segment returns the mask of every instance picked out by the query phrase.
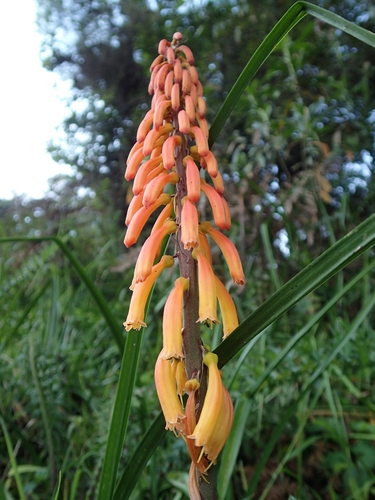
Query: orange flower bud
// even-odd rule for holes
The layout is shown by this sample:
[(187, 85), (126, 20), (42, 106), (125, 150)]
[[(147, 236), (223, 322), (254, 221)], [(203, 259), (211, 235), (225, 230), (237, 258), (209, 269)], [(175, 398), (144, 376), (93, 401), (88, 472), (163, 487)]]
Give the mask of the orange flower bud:
[(178, 53), (182, 52), (185, 57), (187, 62), (191, 65), (195, 64), (194, 63), (194, 57), (190, 48), (184, 45), (180, 45), (180, 46), (176, 48), (176, 53)]
[(200, 118), (204, 118), (206, 113), (206, 103), (205, 99), (201, 96), (200, 95), (197, 99), (197, 111)]
[(199, 243), (199, 236), (198, 229), (199, 225), (198, 214), (196, 207), (187, 197), (184, 197), (182, 201), (183, 203), (181, 214), (181, 222), (180, 226), (181, 230), (181, 241), (183, 244), (185, 249), (191, 250), (193, 248), (197, 247)]
[(159, 165), (162, 161), (161, 155), (157, 157), (149, 159), (140, 166), (135, 176), (133, 184), (133, 193), (136, 195), (140, 193), (144, 188), (146, 179), (148, 174)]
[(155, 365), (154, 378), (159, 401), (166, 421), (166, 428), (170, 430), (175, 430), (179, 433), (180, 425), (185, 417), (184, 412), (176, 391), (176, 385), (175, 378), (173, 374), (170, 360), (165, 360), (159, 356)]
[(167, 74), (171, 71), (172, 68), (170, 64), (166, 64), (160, 68), (157, 74), (156, 80), (155, 83), (156, 87), (162, 90), (164, 89), (164, 85)]
[(202, 232), (208, 233), (219, 247), (223, 254), (226, 261), (232, 278), (235, 283), (243, 285), (245, 281), (242, 265), (236, 248), (232, 241), (229, 238), (219, 231), (213, 228), (209, 222), (203, 222), (200, 227)]
[(133, 329), (139, 330), (143, 326), (147, 326), (144, 320), (146, 304), (151, 290), (156, 280), (163, 270), (174, 265), (174, 260), (172, 256), (164, 255), (158, 264), (152, 267), (152, 272), (144, 282), (136, 284), (131, 298), (127, 319), (124, 323), (126, 331)]
[(207, 140), (209, 136), (209, 129), (207, 121), (205, 118), (201, 118), (197, 112), (196, 115), (196, 120), (198, 123), (199, 127), (202, 131)]
[(134, 196), (133, 197), (130, 202), (127, 212), (125, 221), (125, 225), (128, 226), (130, 223), (134, 215), (143, 205), (142, 198), (143, 200), (143, 189), (141, 192)]
[(198, 150), (199, 154), (204, 157), (208, 155), (209, 151), (209, 149), (207, 139), (203, 131), (197, 126), (193, 126), (192, 128), (192, 132), (194, 136)]
[(152, 129), (147, 135), (144, 142), (143, 151), (144, 156), (146, 156), (150, 155), (155, 146), (155, 144), (157, 141), (162, 135), (171, 133), (173, 130), (173, 125), (169, 123), (163, 126), (162, 126), (157, 129)]
[(177, 226), (175, 222), (171, 220), (167, 220), (162, 227), (161, 227), (147, 238), (142, 247), (137, 260), (134, 272), (133, 282), (130, 288), (133, 289), (137, 283), (145, 281), (151, 273), (156, 256), (157, 251), (161, 244), (163, 239), (169, 234), (176, 232)]
[(152, 234), (156, 231), (161, 227), (162, 227), (167, 219), (170, 218), (173, 212), (173, 199), (170, 200), (170, 201), (163, 209), (156, 220), (151, 231), (151, 235)]
[(174, 82), (174, 74), (172, 71), (168, 73), (165, 80), (164, 89), (165, 95), (167, 100), (171, 99), (171, 95), (172, 89)]
[(212, 327), (213, 323), (219, 323), (217, 316), (217, 306), (216, 283), (215, 276), (211, 266), (208, 260), (205, 256), (202, 249), (198, 248), (193, 249), (192, 256), (198, 261), (198, 278), (199, 300), (199, 317), (197, 321), (198, 322), (206, 323), (209, 327)]
[(172, 87), (171, 96), (171, 102), (173, 111), (177, 112), (179, 110), (180, 106), (180, 86), (178, 83), (174, 83)]
[(211, 177), (212, 181), (214, 185), (215, 190), (221, 195), (223, 195), (224, 191), (224, 182), (222, 177), (219, 171), (217, 171), (217, 175), (215, 177)]
[(132, 157), (139, 149), (143, 148), (143, 142), (137, 143), (139, 142), (136, 142), (131, 149), (127, 158), (126, 163), (127, 165), (128, 163)]
[(190, 93), (191, 85), (192, 85), (191, 81), (190, 72), (187, 70), (189, 69), (183, 69), (182, 72), (182, 85), (181, 89), (183, 94), (188, 94)]
[(159, 43), (158, 49), (158, 53), (161, 55), (165, 56), (167, 48), (168, 47), (171, 45), (169, 41), (165, 39), (162, 39)]
[(184, 157), (184, 164), (186, 164), (186, 178), (187, 192), (187, 196), (192, 203), (196, 203), (200, 198), (200, 191), (201, 193), (200, 184), (200, 175), (198, 167), (190, 156)]
[(196, 66), (189, 65), (188, 67), (188, 71), (189, 70), (192, 83), (196, 85), (198, 81), (198, 73), (196, 68), (194, 67)]
[(215, 223), (218, 227), (218, 228), (222, 230), (227, 229), (227, 225), (228, 223), (223, 202), (224, 198), (219, 195), (214, 188), (209, 185), (201, 178), (201, 189), (208, 199), (211, 206)]
[(221, 197), (224, 209), (225, 217), (225, 224), (222, 229), (221, 227), (220, 229), (229, 230), (231, 226), (231, 216), (229, 207), (227, 202), (225, 198), (223, 197)]
[(188, 134), (190, 130), (190, 122), (189, 117), (186, 111), (181, 109), (178, 113), (178, 119), (179, 131), (184, 134)]
[(197, 105), (198, 94), (197, 93), (197, 87), (194, 83), (193, 85), (192, 83), (190, 91), (190, 95), (192, 99), (193, 104), (195, 109)]
[(166, 55), (168, 63), (171, 65), (173, 65), (175, 61), (175, 55), (174, 51), (172, 47), (168, 47), (166, 51)]
[(172, 358), (183, 359), (184, 357), (182, 345), (182, 340), (183, 294), (188, 288), (189, 282), (186, 278), (180, 277), (175, 281), (175, 285), (168, 297), (164, 308), (163, 317), (163, 348), (159, 356), (164, 359), (168, 359)]
[(151, 65), (150, 68), (150, 72), (152, 72), (157, 65), (161, 64), (164, 60), (164, 56), (162, 55), (158, 55), (154, 60)]
[(173, 70), (174, 72), (174, 82), (180, 84), (182, 80), (182, 68), (181, 61), (178, 57), (175, 61)]
[(130, 247), (137, 241), (140, 234), (145, 224), (150, 216), (156, 209), (162, 205), (166, 205), (170, 200), (170, 194), (162, 193), (156, 202), (148, 207), (143, 206), (135, 213), (130, 222), (125, 236), (124, 243), (126, 247)]
[(169, 100), (164, 100), (160, 102), (156, 105), (156, 106), (153, 118), (153, 123), (155, 128), (157, 129), (163, 124), (163, 120), (168, 116), (167, 110), (171, 107), (171, 101)]
[(144, 191), (143, 200), (143, 204), (146, 208), (151, 205), (155, 202), (162, 192), (165, 186), (169, 183), (175, 184), (178, 182), (179, 178), (176, 172), (170, 172), (172, 173), (162, 175), (160, 174), (149, 182), (146, 186)]
[(202, 159), (202, 167), (206, 169), (211, 178), (215, 178), (218, 174), (218, 166), (216, 158), (212, 152), (213, 151), (209, 151), (208, 155), (203, 158)]
[(139, 143), (143, 142), (146, 136), (149, 131), (153, 121), (154, 110), (152, 109), (148, 111), (138, 127), (136, 139), (138, 144)]
[(181, 137), (177, 135), (173, 135), (175, 136), (168, 137), (164, 144), (162, 148), (162, 156), (163, 160), (164, 168), (168, 170), (175, 166), (175, 148), (181, 145), (182, 141)]
[(192, 97), (190, 95), (186, 95), (184, 96), (185, 102), (185, 109), (189, 117), (189, 119), (191, 124), (195, 124), (195, 116), (196, 112), (195, 111), (195, 107), (193, 103)]
[(134, 178), (135, 175), (141, 162), (145, 159), (145, 156), (143, 152), (143, 148), (139, 149), (133, 154), (128, 162), (125, 172), (124, 178), (128, 181), (129, 181)]
[(237, 313), (235, 305), (231, 296), (222, 282), (215, 275), (216, 279), (216, 288), (219, 305), (221, 312), (223, 327), (223, 340), (232, 333), (239, 324)]

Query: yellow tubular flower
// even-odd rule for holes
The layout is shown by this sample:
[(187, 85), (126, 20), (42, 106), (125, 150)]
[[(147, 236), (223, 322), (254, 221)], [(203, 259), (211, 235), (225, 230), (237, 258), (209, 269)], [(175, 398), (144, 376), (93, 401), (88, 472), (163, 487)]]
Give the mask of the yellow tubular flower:
[(151, 274), (153, 265), (156, 258), (156, 254), (164, 238), (169, 234), (176, 232), (177, 226), (175, 222), (171, 220), (167, 220), (162, 227), (149, 236), (143, 245), (140, 252), (136, 263), (133, 280), (131, 287), (132, 290), (136, 284), (143, 281)]
[(164, 308), (163, 319), (163, 348), (160, 355), (163, 359), (167, 359), (174, 358), (183, 359), (184, 357), (182, 346), (182, 326), (183, 293), (188, 289), (189, 282), (186, 278), (180, 277), (175, 281), (175, 285), (168, 297)]
[(159, 263), (153, 266), (151, 273), (144, 282), (136, 284), (131, 298), (127, 319), (124, 323), (126, 331), (133, 329), (139, 330), (142, 326), (146, 327), (145, 318), (145, 308), (151, 290), (156, 280), (163, 270), (174, 265), (174, 260), (172, 256), (165, 255), (161, 259)]
[(223, 339), (224, 339), (233, 332), (233, 331), (239, 324), (236, 308), (232, 298), (222, 282), (215, 275), (216, 281), (216, 286), (217, 296), (222, 317), (223, 327)]
[(199, 300), (199, 317), (197, 321), (198, 322), (206, 323), (209, 327), (212, 327), (213, 323), (219, 323), (217, 316), (217, 305), (216, 284), (214, 272), (202, 249), (199, 247), (193, 250), (192, 255), (198, 262), (198, 278)]
[(234, 413), (233, 404), (229, 393), (223, 384), (222, 386), (223, 398), (220, 413), (210, 440), (204, 445), (204, 452), (207, 456), (209, 460), (215, 463), (217, 458), (225, 443), (229, 435), (232, 426)]
[(226, 261), (232, 278), (235, 283), (242, 285), (244, 284), (245, 280), (242, 264), (235, 246), (229, 238), (219, 231), (213, 228), (209, 222), (203, 222), (200, 227), (201, 231), (210, 235), (215, 242), (219, 247), (223, 254)]
[(176, 384), (170, 360), (166, 360), (159, 356), (155, 365), (154, 378), (159, 401), (166, 421), (166, 429), (173, 430), (180, 432), (180, 425), (185, 417), (182, 406), (176, 391)]
[(208, 368), (208, 385), (206, 394), (199, 420), (192, 434), (187, 437), (195, 440), (195, 445), (205, 447), (206, 444), (210, 442), (211, 438), (220, 415), (223, 398), (223, 384), (222, 384), (220, 371), (217, 366), (218, 358), (216, 354), (209, 352), (204, 356), (203, 361)]

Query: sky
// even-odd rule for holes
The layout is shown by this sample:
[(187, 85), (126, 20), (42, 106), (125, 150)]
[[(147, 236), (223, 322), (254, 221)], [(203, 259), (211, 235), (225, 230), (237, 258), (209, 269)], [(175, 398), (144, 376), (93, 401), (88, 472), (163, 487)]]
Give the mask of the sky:
[(41, 37), (35, 24), (36, 14), (36, 0), (11, 0), (2, 2), (0, 10), (0, 52), (2, 72), (0, 79), (1, 110), (0, 133), (0, 199), (10, 199), (17, 195), (25, 194), (29, 198), (41, 198), (48, 189), (48, 178), (60, 173), (71, 173), (70, 167), (55, 163), (47, 151), (47, 142), (57, 135), (57, 126), (62, 122), (67, 111), (60, 97), (67, 97), (69, 90), (69, 82), (63, 82), (57, 75), (43, 69), (39, 56)]

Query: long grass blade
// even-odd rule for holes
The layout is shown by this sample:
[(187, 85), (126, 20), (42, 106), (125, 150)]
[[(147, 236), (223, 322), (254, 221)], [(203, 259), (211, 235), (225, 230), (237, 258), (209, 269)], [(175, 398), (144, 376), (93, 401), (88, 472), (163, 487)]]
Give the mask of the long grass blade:
[(12, 445), (10, 437), (4, 422), (0, 415), (0, 424), (2, 428), (7, 449), (15, 479), (20, 500), (26, 500), (25, 493), (22, 484), (19, 473), (16, 458), (14, 454)]
[(375, 294), (373, 294), (368, 301), (356, 316), (351, 326), (330, 354), (316, 369), (306, 384), (302, 389), (300, 395), (290, 407), (271, 436), (254, 471), (252, 478), (249, 485), (247, 498), (251, 498), (255, 491), (262, 472), (276, 444), (284, 429), (285, 425), (289, 422), (291, 417), (294, 415), (296, 408), (307, 392), (318, 379), (337, 355), (345, 346), (354, 335), (362, 323), (375, 305)]
[(255, 311), (243, 321), (235, 331), (216, 348), (214, 352), (218, 355), (220, 367), (224, 365), (244, 346), (254, 337), (309, 293), (316, 289), (348, 264), (360, 256), (375, 243), (375, 214), (374, 214), (316, 259), (270, 297)]

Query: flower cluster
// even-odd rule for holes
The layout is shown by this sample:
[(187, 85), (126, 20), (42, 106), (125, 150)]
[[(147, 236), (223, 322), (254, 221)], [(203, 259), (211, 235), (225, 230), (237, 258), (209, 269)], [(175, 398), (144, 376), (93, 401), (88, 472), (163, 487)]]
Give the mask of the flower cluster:
[[(233, 299), (213, 271), (209, 238), (219, 247), (226, 261), (233, 281), (238, 284), (244, 284), (244, 274), (236, 248), (229, 238), (221, 232), (230, 229), (231, 221), (229, 208), (224, 196), (224, 183), (215, 157), (208, 145), (208, 127), (206, 119), (206, 104), (191, 50), (182, 43), (182, 33), (175, 33), (172, 42), (163, 39), (159, 45), (159, 54), (151, 65), (149, 93), (153, 95), (151, 108), (139, 126), (135, 145), (129, 153), (125, 175), (127, 181), (133, 180), (133, 197), (128, 209), (126, 220), (127, 229), (124, 242), (127, 247), (135, 244), (148, 219), (156, 210), (160, 211), (149, 236), (143, 245), (136, 264), (131, 288), (133, 292), (127, 319), (124, 325), (127, 330), (144, 328), (146, 303), (155, 280), (165, 268), (172, 267), (176, 258), (180, 261), (181, 276), (177, 278), (165, 305), (163, 316), (163, 348), (155, 365), (155, 380), (157, 392), (166, 422), (166, 427), (185, 439), (192, 461), (190, 490), (195, 490), (194, 479), (196, 470), (203, 475), (222, 449), (231, 427), (233, 416), (233, 405), (228, 392), (222, 383), (217, 356), (201, 345), (201, 362), (205, 368), (193, 374), (186, 374), (185, 359), (188, 355), (185, 340), (189, 335), (185, 321), (188, 293), (197, 293), (198, 311), (194, 321), (211, 326), (219, 322), (217, 311), (219, 303), (224, 339), (239, 325)], [(197, 206), (203, 192), (211, 206), (215, 227), (208, 221), (201, 221)], [(176, 248), (173, 256), (165, 255), (159, 259), (163, 241), (173, 234)], [(194, 263), (196, 290), (192, 290), (192, 278), (181, 263), (183, 259)], [(203, 402), (198, 396), (203, 375), (208, 379)], [(185, 409), (183, 402), (184, 393), (188, 395)]]

